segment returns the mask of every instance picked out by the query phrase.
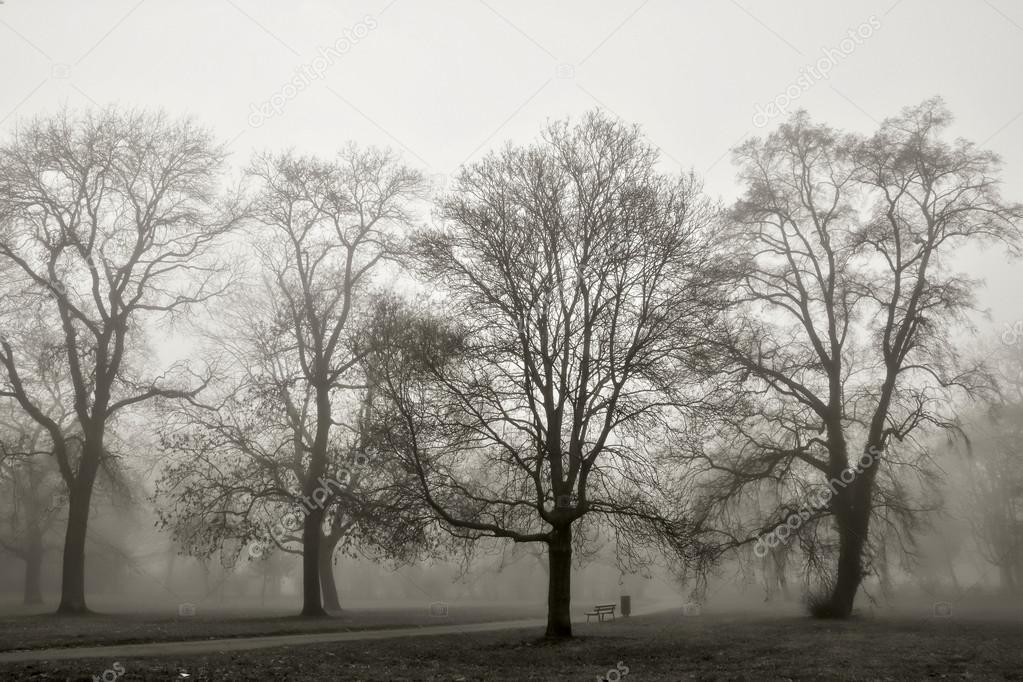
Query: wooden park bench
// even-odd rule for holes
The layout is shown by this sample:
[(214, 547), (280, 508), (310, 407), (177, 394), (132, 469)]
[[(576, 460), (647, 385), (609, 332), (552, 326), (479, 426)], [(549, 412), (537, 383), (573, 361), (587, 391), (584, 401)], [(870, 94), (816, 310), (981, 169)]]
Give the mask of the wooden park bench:
[(587, 622), (590, 622), (590, 618), (593, 616), (597, 616), (599, 622), (603, 622), (606, 615), (610, 615), (613, 621), (615, 618), (615, 610), (616, 606), (613, 604), (603, 604), (601, 605), (596, 605), (592, 611), (585, 614), (587, 617)]

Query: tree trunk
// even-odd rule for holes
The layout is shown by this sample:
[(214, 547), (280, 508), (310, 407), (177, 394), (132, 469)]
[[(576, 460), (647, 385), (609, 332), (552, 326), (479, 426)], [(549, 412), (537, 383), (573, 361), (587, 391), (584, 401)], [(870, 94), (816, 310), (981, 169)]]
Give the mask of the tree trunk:
[(859, 541), (848, 528), (850, 524), (839, 524), (840, 542), (837, 577), (830, 600), (830, 617), (845, 618), (851, 615), (856, 593), (859, 589), (862, 574), (861, 557), (861, 547)]
[(1016, 591), (1016, 586), (1014, 576), (1013, 566), (1007, 563), (999, 564), (1000, 582), (1000, 586), (1003, 593), (1007, 595), (1013, 595)]
[(35, 540), (31, 540), (29, 549), (25, 556), (24, 599), (24, 605), (37, 605), (43, 603), (41, 588), (41, 570), (43, 555), (42, 549)]
[(852, 613), (855, 598), (863, 578), (863, 553), (868, 530), (870, 509), (868, 507), (861, 509), (852, 509), (836, 514), (839, 536), (839, 552), (837, 576), (830, 600), (829, 616), (836, 618), (848, 618)]
[(281, 582), (282, 576), (278, 565), (272, 557), (268, 563), (269, 579), (269, 595), (271, 599), (278, 600), (282, 597)]
[(572, 540), (571, 525), (554, 529), (552, 539), (549, 543), (548, 621), (545, 636), (549, 638), (568, 638), (572, 636), (572, 629), (570, 608), (571, 600), (571, 582)]
[(261, 606), (265, 606), (266, 599), (267, 585), (268, 562), (263, 562), (262, 571), (261, 599)]
[(89, 614), (85, 597), (85, 550), (92, 491), (95, 476), (96, 464), (91, 462), (88, 451), (83, 454), (77, 478), (69, 490), (69, 508), (62, 562), (61, 600), (57, 610), (58, 614)]
[(314, 508), (305, 516), (303, 530), (303, 564), (302, 568), (303, 582), (303, 605), (301, 613), (302, 617), (322, 617), (328, 615), (321, 604), (320, 577), (320, 564), (321, 530), (323, 513), (322, 509)]
[(209, 561), (201, 559), (199, 561), (202, 571), (204, 587), (204, 595), (209, 595), (211, 591), (210, 588), (210, 570)]
[(175, 547), (171, 545), (165, 571), (164, 585), (169, 589), (172, 589), (172, 583), (175, 564), (176, 564), (177, 554)]
[(316, 389), (316, 436), (310, 453), (311, 457), (303, 489), (304, 500), (311, 501), (313, 505), (304, 518), (303, 533), (302, 573), (303, 577), (303, 606), (301, 615), (305, 617), (323, 617), (327, 615), (321, 603), (321, 585), (320, 578), (321, 552), (324, 511), (316, 494), (322, 486), (322, 480), (326, 473), (328, 440), (332, 420), (329, 382), (325, 380), (323, 371), (324, 363), (317, 361), (318, 382), (314, 382)]
[(781, 590), (783, 599), (787, 602), (792, 600), (792, 596), (787, 583), (787, 577), (784, 572), (779, 575), (779, 583)]
[(945, 565), (951, 579), (953, 587), (958, 594), (962, 591), (960, 583), (956, 574), (954, 565), (953, 558), (948, 552), (945, 552)]
[(333, 557), (335, 546), (328, 540), (321, 545), (319, 571), (323, 604), (324, 609), (329, 612), (341, 612), (341, 607), (333, 571)]

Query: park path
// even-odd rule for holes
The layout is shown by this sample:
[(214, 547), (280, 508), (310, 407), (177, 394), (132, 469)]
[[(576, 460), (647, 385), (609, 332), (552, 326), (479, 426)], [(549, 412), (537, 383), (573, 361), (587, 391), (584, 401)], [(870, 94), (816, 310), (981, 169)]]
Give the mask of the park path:
[[(546, 618), (453, 625), (426, 626), (385, 629), (256, 636), (246, 637), (69, 647), (0, 652), (0, 663), (98, 658), (123, 659), (156, 656), (185, 656), (311, 644), (471, 633), (546, 627)], [(678, 608), (675, 604), (663, 605), (633, 610), (633, 616), (645, 615)], [(585, 617), (572, 620), (575, 625), (585, 623)]]

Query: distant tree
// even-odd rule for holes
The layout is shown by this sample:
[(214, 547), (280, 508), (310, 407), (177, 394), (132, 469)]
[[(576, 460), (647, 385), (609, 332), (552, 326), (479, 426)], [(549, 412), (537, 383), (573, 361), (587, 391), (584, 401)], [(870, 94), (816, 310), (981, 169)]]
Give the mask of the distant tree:
[(442, 226), (419, 233), (410, 255), (450, 323), (434, 315), (395, 311), (392, 324), (379, 326), (377, 370), (390, 415), (392, 445), (414, 475), (418, 495), (451, 534), (471, 544), (486, 536), (546, 545), (549, 569), (547, 637), (571, 637), (570, 602), (573, 549), (585, 549), (590, 536), (605, 523), (623, 555), (641, 557), (635, 548), (658, 545), (693, 565), (706, 557), (697, 541), (699, 521), (686, 515), (685, 495), (665, 456), (668, 431), (679, 426), (688, 409), (700, 400), (697, 371), (686, 338), (713, 320), (713, 281), (708, 256), (714, 240), (714, 213), (692, 176), (668, 177), (657, 172), (658, 154), (636, 130), (593, 112), (576, 125), (553, 123), (534, 146), (505, 148), (464, 171), (439, 211)]
[[(64, 545), (60, 613), (87, 613), (85, 593), (85, 549), (90, 506), (95, 480), (109, 451), (105, 444), (110, 426), (128, 409), (150, 400), (192, 398), (209, 378), (191, 373), (184, 364), (155, 372), (145, 354), (149, 324), (161, 318), (179, 316), (223, 291), (223, 266), (211, 253), (219, 237), (234, 226), (238, 211), (216, 197), (225, 155), (208, 133), (189, 121), (173, 121), (160, 114), (106, 110), (79, 114), (65, 113), (24, 123), (0, 149), (0, 258), (4, 295), (0, 304), (0, 327), (9, 331), (0, 341), (0, 397), (12, 398), (45, 431), (69, 496), (68, 522)], [(50, 363), (60, 368), (71, 388), (62, 407), (75, 417), (66, 429), (48, 413), (46, 387), (36, 378), (37, 347), (18, 342), (28, 338), (19, 331), (29, 324), (44, 326), (52, 339)]]
[(1008, 345), (994, 356), (1001, 389), (998, 398), (969, 412), (964, 418), (963, 429), (966, 439), (959, 440), (953, 454), (958, 475), (949, 482), (956, 487), (952, 495), (961, 506), (953, 506), (953, 512), (967, 521), (972, 539), (983, 558), (998, 569), (1002, 590), (1008, 594), (1016, 594), (1023, 590), (1023, 454), (1020, 449), (1023, 438), (1023, 344)]
[[(232, 555), (231, 563), (239, 559), (263, 560), (276, 553), (305, 557), (304, 521), (314, 508), (322, 511), (317, 562), (323, 609), (340, 612), (341, 606), (332, 568), (337, 554), (358, 547), (361, 551), (399, 558), (414, 555), (425, 546), (424, 524), (413, 519), (414, 508), (405, 505), (391, 492), (393, 468), (379, 458), (374, 425), (367, 422), (364, 407), (356, 416), (341, 411), (332, 417), (337, 428), (328, 446), (325, 473), (311, 495), (303, 495), (302, 481), (306, 473), (293, 430), (286, 420), (287, 410), (280, 400), (280, 386), (271, 391), (235, 393), (215, 410), (200, 406), (178, 411), (168, 423), (163, 446), (173, 459), (160, 476), (155, 495), (162, 525), (172, 530), (175, 540), (189, 553), (206, 560), (215, 553)], [(303, 400), (300, 412), (308, 412), (312, 397)]]
[[(216, 412), (188, 411), (197, 441), (179, 440), (173, 446), (193, 453), (171, 476), (187, 476), (198, 489), (216, 493), (195, 501), (188, 487), (175, 483), (188, 514), (225, 515), (225, 527), (233, 534), (270, 536), (279, 547), (303, 555), (303, 616), (322, 616), (321, 575), (333, 560), (334, 548), (357, 527), (342, 508), (337, 475), (357, 457), (366, 459), (361, 403), (369, 389), (362, 366), (367, 350), (359, 344), (362, 320), (371, 313), (373, 277), (393, 254), (412, 218), (412, 203), (421, 196), (423, 178), (386, 151), (349, 147), (331, 162), (285, 154), (259, 156), (248, 170), (255, 187), (253, 243), (258, 270), (244, 300), (239, 300), (225, 338), (240, 379)], [(285, 515), (300, 524), (293, 534), (268, 533)], [(262, 524), (264, 531), (252, 530), (252, 523)], [(339, 606), (330, 594), (327, 606)]]
[[(875, 134), (863, 138), (840, 133), (799, 113), (764, 139), (751, 140), (735, 151), (745, 189), (732, 214), (730, 235), (724, 243), (733, 256), (736, 274), (728, 325), (707, 335), (708, 347), (717, 351), (739, 397), (715, 439), (704, 448), (704, 462), (718, 482), (708, 488), (710, 497), (734, 500), (767, 488), (782, 492), (775, 512), (752, 523), (759, 532), (771, 531), (805, 509), (799, 538), (812, 540), (812, 549), (838, 553), (827, 571), (831, 591), (821, 615), (847, 617), (871, 559), (872, 518), (911, 522), (916, 515), (905, 480), (925, 471), (929, 453), (922, 436), (932, 431), (958, 428), (954, 408), (958, 400), (986, 394), (993, 385), (986, 367), (960, 357), (953, 340), (973, 305), (976, 280), (950, 270), (950, 258), (965, 246), (993, 243), (1016, 251), (1023, 208), (999, 197), (998, 157), (966, 141), (944, 142), (940, 136), (952, 119), (940, 100), (930, 100), (884, 122)], [(816, 530), (838, 541), (814, 538)]]
[(0, 551), (13, 555), (25, 563), (25, 571), (23, 600), (26, 605), (42, 604), (41, 572), (45, 554), (59, 548), (51, 531), (61, 518), (64, 494), (62, 482), (53, 465), (46, 457), (50, 454), (43, 428), (28, 419), (20, 409), (7, 404), (0, 418)]

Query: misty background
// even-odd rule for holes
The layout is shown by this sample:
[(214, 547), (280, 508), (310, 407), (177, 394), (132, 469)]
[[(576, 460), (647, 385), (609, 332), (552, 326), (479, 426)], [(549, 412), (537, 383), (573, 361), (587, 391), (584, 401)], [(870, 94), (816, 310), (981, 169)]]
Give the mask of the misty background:
[[(400, 0), (377, 2), (108, 1), (73, 4), (44, 1), (7, 0), (0, 7), (0, 61), (4, 66), (4, 87), (0, 91), (0, 131), (9, 132), (18, 121), (58, 110), (110, 105), (193, 116), (227, 144), (231, 172), (240, 173), (255, 151), (287, 149), (328, 156), (351, 140), (393, 148), (404, 163), (425, 173), (435, 194), (446, 190), (459, 170), (507, 142), (528, 143), (548, 121), (579, 117), (595, 108), (641, 127), (645, 140), (661, 151), (660, 171), (698, 173), (710, 197), (731, 203), (741, 191), (730, 151), (751, 137), (763, 136), (800, 108), (836, 128), (867, 134), (901, 109), (940, 93), (954, 118), (947, 137), (964, 137), (1002, 155), (1005, 195), (1014, 198), (1023, 182), (1023, 94), (1013, 79), (1023, 68), (1023, 9), (1009, 2), (866, 2), (842, 7), (776, 2), (675, 3), (659, 0), (623, 3), (458, 1), (422, 3)], [(299, 558), (279, 553), (259, 562), (218, 553), (205, 560), (183, 556), (168, 534), (159, 531), (150, 497), (162, 463), (142, 435), (136, 447), (126, 439), (128, 485), (99, 487), (89, 524), (87, 591), (95, 605), (122, 608), (140, 598), (148, 607), (194, 605), (198, 610), (243, 605), (292, 610), (301, 597)], [(544, 602), (547, 586), (545, 559), (528, 548), (495, 542), (465, 566), (455, 558), (400, 566), (354, 549), (339, 559), (335, 571), (342, 606)], [(937, 598), (996, 587), (1001, 576), (975, 526), (990, 491), (969, 472), (958, 444), (948, 444), (939, 460), (947, 472), (942, 519), (921, 534), (918, 564), (892, 567), (891, 585), (867, 584), (878, 596), (894, 585)], [(965, 350), (992, 353), (1023, 317), (1020, 269), (1000, 249), (960, 251), (950, 266), (983, 278), (974, 336), (961, 339)], [(690, 588), (662, 570), (627, 575), (617, 568), (612, 545), (599, 543), (573, 575), (572, 602), (609, 602), (626, 593), (638, 601), (688, 601)], [(705, 604), (752, 606), (799, 596), (796, 568), (728, 560), (710, 582)], [(50, 603), (58, 588), (63, 527), (60, 486), (41, 472), (39, 480), (16, 482), (35, 492), (53, 486), (41, 534), (48, 548), (40, 575), (40, 591)], [(153, 369), (187, 358), (201, 345), (190, 325), (180, 325), (151, 340)], [(0, 552), (0, 580), (7, 603), (21, 602), (24, 565)], [(841, 50), (825, 77), (809, 76), (806, 68)], [(841, 41), (865, 23), (871, 32), (846, 53)], [(430, 223), (430, 200), (422, 200), (416, 220)], [(762, 113), (789, 90), (783, 110), (773, 115)], [(297, 76), (307, 85), (287, 89)], [(977, 437), (976, 448), (996, 447)]]

